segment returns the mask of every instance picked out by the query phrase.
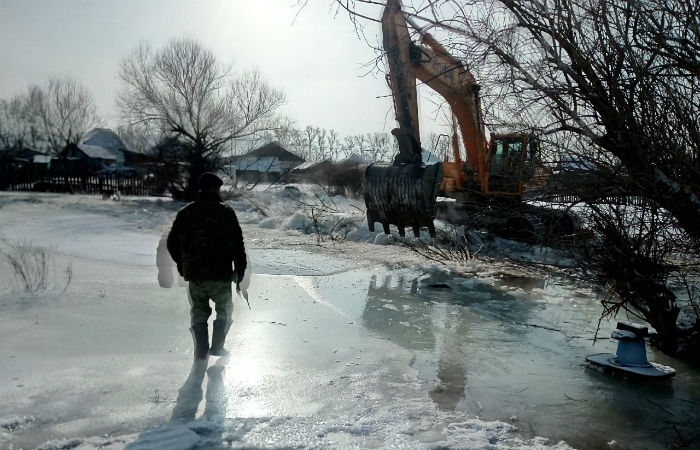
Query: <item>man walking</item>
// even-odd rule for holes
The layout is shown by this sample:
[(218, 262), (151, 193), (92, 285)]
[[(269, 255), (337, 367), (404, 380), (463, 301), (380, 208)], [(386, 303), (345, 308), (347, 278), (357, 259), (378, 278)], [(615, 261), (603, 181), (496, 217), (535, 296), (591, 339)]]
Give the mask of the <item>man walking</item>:
[[(233, 308), (231, 282), (239, 283), (243, 278), (247, 264), (242, 232), (234, 210), (223, 202), (220, 196), (220, 189), (223, 183), (221, 179), (213, 173), (206, 172), (198, 180), (198, 194), (196, 200), (188, 204), (178, 212), (167, 239), (167, 248), (176, 264), (178, 271), (188, 282), (188, 295), (191, 307), (191, 331), (194, 342), (194, 358), (205, 359), (209, 355), (222, 356), (228, 353), (224, 348), (225, 337), (231, 325)], [(215, 303), (216, 317), (213, 324), (211, 348), (209, 346), (207, 321), (211, 314), (210, 299)]]

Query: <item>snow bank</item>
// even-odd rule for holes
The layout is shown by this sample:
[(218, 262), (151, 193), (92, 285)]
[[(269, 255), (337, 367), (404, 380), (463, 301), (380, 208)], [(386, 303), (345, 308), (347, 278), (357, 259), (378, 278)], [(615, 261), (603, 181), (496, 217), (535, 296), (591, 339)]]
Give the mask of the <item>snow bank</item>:
[[(362, 199), (351, 199), (340, 195), (332, 196), (317, 186), (300, 184), (282, 186), (258, 186), (257, 190), (247, 191), (230, 201), (243, 223), (256, 224), (262, 228), (316, 235), (321, 239), (331, 235), (335, 240), (372, 243), (380, 246), (411, 244), (423, 245), (418, 241), (412, 241), (412, 237), (400, 238), (396, 229), (392, 227), (392, 234), (385, 235), (380, 224), (376, 224), (375, 232), (370, 231), (366, 220), (365, 207)], [(474, 255), (496, 257), (507, 257), (525, 262), (534, 262), (550, 264), (563, 267), (575, 267), (575, 261), (562, 252), (549, 247), (529, 244), (497, 237), (482, 231), (466, 230), (437, 219), (435, 225), (438, 232), (446, 236), (466, 236), (470, 252)], [(421, 239), (423, 243), (435, 244), (425, 229), (421, 231)]]
[(60, 439), (49, 441), (37, 447), (36, 450), (120, 450), (124, 448), (125, 440), (122, 438), (115, 438), (93, 437), (91, 438), (76, 438)]
[(66, 450), (71, 449), (86, 450), (101, 449), (148, 450), (166, 449), (180, 450), (223, 447), (235, 449), (276, 449), (280, 448), (357, 450), (367, 448), (386, 448), (424, 450), (439, 448), (446, 450), (574, 450), (564, 442), (552, 443), (543, 437), (523, 438), (518, 436), (516, 427), (505, 422), (458, 418), (443, 413), (431, 418), (423, 409), (415, 409), (416, 405), (409, 403), (404, 405), (391, 405), (378, 408), (383, 411), (381, 416), (344, 418), (331, 421), (310, 417), (297, 417), (289, 416), (228, 419), (224, 422), (213, 420), (200, 419), (187, 423), (172, 422), (134, 437), (118, 438), (78, 438), (54, 440), (39, 446), (36, 450)]

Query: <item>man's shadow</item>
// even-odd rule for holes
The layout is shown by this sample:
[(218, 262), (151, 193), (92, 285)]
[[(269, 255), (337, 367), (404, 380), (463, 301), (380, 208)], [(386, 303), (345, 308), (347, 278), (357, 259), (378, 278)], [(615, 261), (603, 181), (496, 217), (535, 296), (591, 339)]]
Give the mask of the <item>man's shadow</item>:
[[(195, 445), (200, 442), (205, 442), (209, 445), (221, 444), (228, 400), (228, 396), (223, 379), (224, 371), (229, 358), (221, 357), (215, 364), (208, 368), (208, 360), (194, 360), (187, 378), (178, 392), (176, 403), (169, 422), (155, 429), (142, 433), (132, 442), (125, 446), (125, 450), (180, 447), (186, 442)], [(205, 397), (205, 407), (202, 414), (197, 420), (197, 426), (189, 426), (195, 419), (200, 403)], [(203, 389), (203, 384), (205, 373), (207, 377), (206, 396)]]
[(171, 416), (171, 422), (181, 422), (186, 423), (194, 420), (199, 405), (204, 395), (203, 386), (204, 374), (208, 374), (207, 382), (205, 408), (202, 417), (210, 421), (225, 418), (228, 397), (223, 380), (223, 374), (228, 358), (220, 358), (216, 363), (207, 369), (208, 360), (194, 360), (190, 373), (185, 382), (178, 392), (177, 400)]

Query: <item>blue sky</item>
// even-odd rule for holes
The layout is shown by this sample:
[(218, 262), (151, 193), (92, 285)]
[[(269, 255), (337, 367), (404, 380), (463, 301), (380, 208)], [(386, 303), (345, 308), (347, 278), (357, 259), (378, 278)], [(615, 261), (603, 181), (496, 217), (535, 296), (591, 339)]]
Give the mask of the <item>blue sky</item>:
[[(382, 75), (362, 76), (368, 70), (362, 66), (376, 56), (366, 42), (358, 37), (347, 16), (342, 13), (334, 15), (333, 0), (312, 0), (300, 11), (296, 0), (140, 0), (43, 0), (0, 0), (0, 97), (5, 98), (20, 92), (30, 83), (42, 83), (53, 75), (70, 75), (81, 81), (96, 98), (100, 114), (108, 126), (115, 126), (119, 120), (114, 101), (120, 85), (117, 75), (119, 61), (144, 39), (157, 48), (172, 38), (185, 36), (197, 39), (213, 50), (220, 62), (233, 65), (234, 70), (258, 68), (270, 83), (285, 90), (288, 101), (284, 111), (301, 126), (311, 125), (334, 129), (343, 135), (390, 130), (395, 126), (389, 91)], [(379, 24), (369, 24), (365, 35), (373, 44), (381, 41)], [(424, 93), (421, 107), (424, 115), (431, 116), (435, 108)], [(420, 124), (422, 135), (437, 128), (426, 120)]]

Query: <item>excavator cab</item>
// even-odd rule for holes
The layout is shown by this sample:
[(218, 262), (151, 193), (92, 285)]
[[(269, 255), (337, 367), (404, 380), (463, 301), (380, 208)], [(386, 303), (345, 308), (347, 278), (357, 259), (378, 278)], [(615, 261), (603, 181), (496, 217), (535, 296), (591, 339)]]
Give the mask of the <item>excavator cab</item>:
[(538, 152), (537, 141), (531, 135), (513, 134), (493, 135), (491, 141), (488, 182), (488, 193), (494, 195), (521, 195), (524, 183), (531, 179), (534, 173), (534, 163), (537, 158)]

